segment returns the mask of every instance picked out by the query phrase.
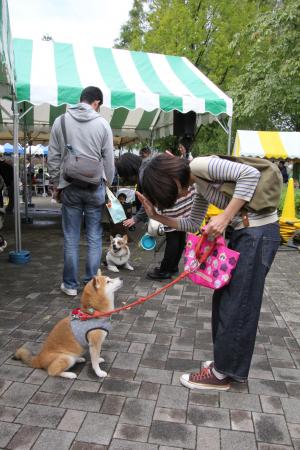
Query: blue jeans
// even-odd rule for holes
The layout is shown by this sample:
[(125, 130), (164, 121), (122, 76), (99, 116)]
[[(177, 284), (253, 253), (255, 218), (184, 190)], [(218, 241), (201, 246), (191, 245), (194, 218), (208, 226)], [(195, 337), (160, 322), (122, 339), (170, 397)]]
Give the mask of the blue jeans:
[(216, 370), (237, 380), (242, 381), (247, 379), (253, 353), (264, 289), (265, 279), (270, 268), (280, 243), (279, 226), (277, 222), (263, 226), (243, 228), (245, 229), (233, 231), (228, 247), (240, 252), (240, 258), (229, 285), (219, 290), (214, 292), (212, 308), (212, 331), (214, 347), (214, 358)]
[(105, 186), (102, 184), (94, 190), (80, 188), (74, 185), (70, 185), (63, 190), (61, 195), (62, 207), (62, 224), (64, 236), (64, 260), (63, 281), (66, 288), (77, 289), (79, 285), (78, 279), (79, 259), (79, 245), (82, 219), (84, 214), (85, 224), (85, 229), (87, 244), (87, 254), (85, 270), (84, 282), (88, 281), (96, 274), (100, 264), (102, 248), (102, 223), (101, 225), (103, 207), (105, 202)]

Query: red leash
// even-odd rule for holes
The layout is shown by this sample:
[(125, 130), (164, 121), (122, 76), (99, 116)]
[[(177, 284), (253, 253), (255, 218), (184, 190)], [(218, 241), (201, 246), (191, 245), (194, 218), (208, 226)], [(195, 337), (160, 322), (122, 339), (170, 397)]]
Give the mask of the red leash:
[[(192, 269), (184, 271), (176, 278), (156, 291), (146, 297), (142, 297), (135, 301), (129, 304), (115, 309), (107, 312), (100, 312), (95, 310), (93, 314), (89, 314), (82, 312), (80, 308), (77, 308), (72, 311), (73, 318), (76, 318), (84, 321), (90, 319), (104, 317), (108, 317), (123, 310), (130, 309), (149, 300), (158, 295), (165, 290), (166, 290), (187, 276), (191, 271), (195, 271), (199, 266), (203, 262), (204, 262), (211, 252), (213, 248), (209, 248), (206, 253), (199, 255), (197, 254), (198, 258), (199, 258), (195, 265)], [(197, 246), (196, 253), (198, 253), (203, 239), (203, 234)]]

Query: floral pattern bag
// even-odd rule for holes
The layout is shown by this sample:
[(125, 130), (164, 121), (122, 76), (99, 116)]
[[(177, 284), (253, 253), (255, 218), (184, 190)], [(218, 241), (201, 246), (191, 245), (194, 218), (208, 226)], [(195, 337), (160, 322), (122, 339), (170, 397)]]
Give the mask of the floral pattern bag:
[(239, 253), (227, 247), (223, 236), (219, 236), (215, 238), (210, 237), (204, 233), (200, 236), (188, 233), (187, 237), (185, 253), (185, 260), (184, 269), (189, 272), (188, 277), (195, 283), (213, 289), (219, 289), (230, 283), (231, 275), (236, 266), (239, 258)]

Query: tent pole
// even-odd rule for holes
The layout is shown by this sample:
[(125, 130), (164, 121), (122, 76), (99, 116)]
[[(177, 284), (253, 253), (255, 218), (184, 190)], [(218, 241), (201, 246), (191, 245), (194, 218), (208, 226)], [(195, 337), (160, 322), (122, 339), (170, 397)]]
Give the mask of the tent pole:
[(14, 156), (13, 160), (14, 176), (14, 207), (15, 215), (14, 213), (15, 227), (15, 240), (16, 252), (21, 252), (21, 229), (20, 212), (19, 189), (19, 158), (18, 137), (19, 115), (17, 105), (15, 99), (13, 101), (13, 136)]
[(232, 117), (229, 117), (228, 122), (228, 138), (227, 151), (227, 155), (231, 156), (230, 155), (231, 151), (231, 146), (232, 130)]

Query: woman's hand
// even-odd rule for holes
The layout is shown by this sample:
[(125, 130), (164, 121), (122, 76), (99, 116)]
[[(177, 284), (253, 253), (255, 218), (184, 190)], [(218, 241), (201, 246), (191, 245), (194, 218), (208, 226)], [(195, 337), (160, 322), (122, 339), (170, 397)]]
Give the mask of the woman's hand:
[(230, 218), (227, 214), (223, 213), (211, 218), (205, 228), (205, 233), (209, 235), (211, 235), (215, 237), (220, 235), (223, 233), (230, 222)]
[(136, 194), (138, 198), (144, 207), (145, 211), (149, 218), (156, 218), (154, 217), (158, 214), (157, 213), (152, 203), (144, 196), (141, 193), (137, 192), (136, 193)]
[(135, 225), (135, 222), (133, 218), (130, 218), (128, 219), (124, 221), (123, 220), (123, 225), (126, 227), (131, 227)]

